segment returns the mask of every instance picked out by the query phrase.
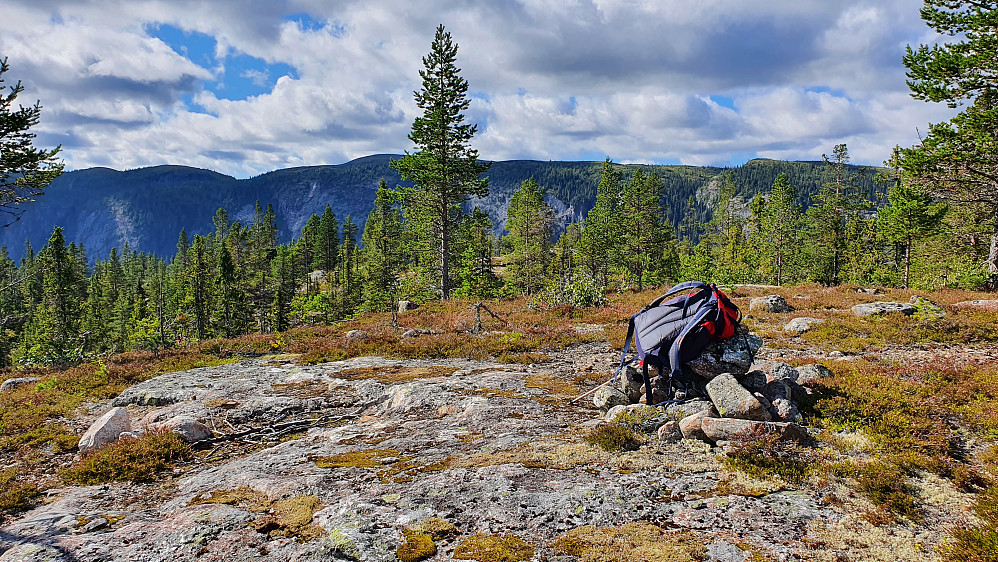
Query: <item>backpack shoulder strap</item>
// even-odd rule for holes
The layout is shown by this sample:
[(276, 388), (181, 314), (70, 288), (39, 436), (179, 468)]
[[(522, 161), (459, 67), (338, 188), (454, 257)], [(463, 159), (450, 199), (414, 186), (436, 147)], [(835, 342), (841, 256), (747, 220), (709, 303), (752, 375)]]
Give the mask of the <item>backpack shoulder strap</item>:
[(622, 350), (619, 366), (614, 375), (613, 380), (615, 381), (619, 376), (624, 367), (629, 362), (625, 360), (629, 351), (635, 330), (635, 318), (637, 314), (630, 316), (628, 324), (628, 330)]
[(663, 302), (668, 298), (676, 294), (688, 290), (695, 289), (699, 290), (710, 286), (698, 281), (689, 281), (687, 282), (681, 283), (671, 288), (653, 301), (645, 307), (645, 310), (659, 306)]

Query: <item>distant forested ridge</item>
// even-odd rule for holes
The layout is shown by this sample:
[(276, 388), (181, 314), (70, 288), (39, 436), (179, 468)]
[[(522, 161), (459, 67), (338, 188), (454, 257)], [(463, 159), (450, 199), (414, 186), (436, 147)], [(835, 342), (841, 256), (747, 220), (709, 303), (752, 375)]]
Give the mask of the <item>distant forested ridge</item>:
[[(67, 172), (52, 183), (42, 198), (30, 205), (20, 222), (0, 231), (0, 243), (6, 246), (13, 260), (23, 257), (27, 240), (37, 249), (46, 243), (54, 226), (62, 226), (67, 239), (83, 245), (91, 259), (106, 257), (111, 249), (125, 247), (169, 258), (176, 252), (177, 233), (184, 228), (190, 236), (214, 232), (212, 219), (219, 208), (225, 208), (234, 221), (250, 222), (257, 201), (274, 206), (280, 241), (287, 242), (296, 237), (312, 214), (321, 213), (327, 204), (338, 217), (350, 215), (356, 224), (363, 224), (372, 206), (381, 177), (391, 186), (411, 186), (388, 166), (391, 155), (371, 155), (344, 164), (283, 169), (241, 180), (208, 170), (181, 166), (158, 166), (124, 171), (96, 168)], [(823, 162), (789, 162), (759, 159), (731, 168), (685, 166), (619, 165), (625, 180), (639, 169), (648, 174), (657, 174), (663, 179), (662, 204), (671, 223), (676, 226), (688, 215), (690, 198), (694, 198), (693, 214), (700, 220), (708, 220), (712, 206), (711, 187), (730, 171), (738, 192), (746, 201), (758, 193), (766, 193), (781, 172), (797, 187), (801, 204), (807, 207), (813, 194), (832, 177)], [(494, 162), (488, 172), (490, 197), (474, 202), (487, 212), (497, 230), (501, 230), (509, 200), (522, 182), (532, 177), (546, 189), (546, 197), (558, 216), (559, 230), (573, 220), (579, 221), (594, 206), (601, 168), (599, 162), (551, 162), (515, 160)], [(859, 183), (871, 198), (876, 191), (873, 167), (849, 167), (860, 175)]]

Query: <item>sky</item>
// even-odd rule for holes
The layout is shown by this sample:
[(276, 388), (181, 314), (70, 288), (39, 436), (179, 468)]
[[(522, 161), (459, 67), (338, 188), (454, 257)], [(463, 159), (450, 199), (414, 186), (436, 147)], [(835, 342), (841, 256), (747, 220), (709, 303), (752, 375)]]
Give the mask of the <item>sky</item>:
[(437, 24), (443, 24), (459, 46), (458, 65), (470, 87), (467, 120), (479, 126), (471, 144), (485, 160), (602, 160), (609, 156), (614, 162), (732, 166), (756, 157), (813, 161), (846, 142), (854, 164), (882, 164), (895, 145), (911, 146), (930, 124), (948, 119), (958, 110), (911, 99), (901, 61), (906, 45), (930, 44), (940, 39), (919, 18), (920, 0), (407, 0), (282, 0), (170, 1), (4, 0), (0, 21), (0, 57), (8, 57), (5, 87), (20, 79), (25, 90), (17, 100), (26, 105), (40, 99), (43, 109), (35, 146), (61, 146), (67, 170), (103, 166), (121, 170), (160, 164), (193, 165), (244, 178), (287, 167), (342, 163), (365, 155), (415, 150), (407, 135), (419, 111), (412, 97)]

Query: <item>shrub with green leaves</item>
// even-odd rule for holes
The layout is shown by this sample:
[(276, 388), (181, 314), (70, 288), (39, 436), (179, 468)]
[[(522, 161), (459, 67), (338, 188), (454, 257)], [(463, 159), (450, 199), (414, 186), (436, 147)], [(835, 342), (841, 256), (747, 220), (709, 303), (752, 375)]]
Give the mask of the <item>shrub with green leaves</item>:
[(189, 460), (193, 455), (191, 448), (177, 435), (168, 431), (152, 431), (136, 439), (124, 439), (89, 453), (76, 464), (63, 472), (62, 477), (69, 481), (85, 485), (91, 485), (114, 481), (124, 481), (141, 482), (153, 480), (157, 472), (172, 467), (175, 463)]

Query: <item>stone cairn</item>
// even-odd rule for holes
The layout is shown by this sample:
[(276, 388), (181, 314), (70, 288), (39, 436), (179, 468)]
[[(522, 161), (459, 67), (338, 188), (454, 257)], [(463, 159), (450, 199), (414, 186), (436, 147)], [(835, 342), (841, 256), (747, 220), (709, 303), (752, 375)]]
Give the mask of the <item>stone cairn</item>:
[[(629, 365), (622, 371), (615, 384), (602, 387), (593, 395), (594, 404), (604, 412), (604, 420), (610, 422), (624, 422), (641, 432), (656, 433), (663, 442), (674, 442), (683, 438), (697, 439), (721, 446), (733, 439), (763, 434), (775, 434), (782, 440), (802, 441), (808, 434), (802, 426), (798, 403), (811, 392), (805, 386), (816, 380), (833, 374), (826, 367), (816, 364), (795, 367), (783, 362), (755, 361), (754, 357), (763, 344), (762, 338), (749, 334), (743, 326), (733, 338), (710, 344), (701, 355), (683, 367), (686, 374), (698, 376), (705, 384), (706, 396), (698, 396), (681, 403), (668, 403), (662, 406), (649, 406), (643, 403), (645, 395), (642, 373)], [(664, 403), (668, 397), (664, 380), (653, 380), (653, 400)]]

